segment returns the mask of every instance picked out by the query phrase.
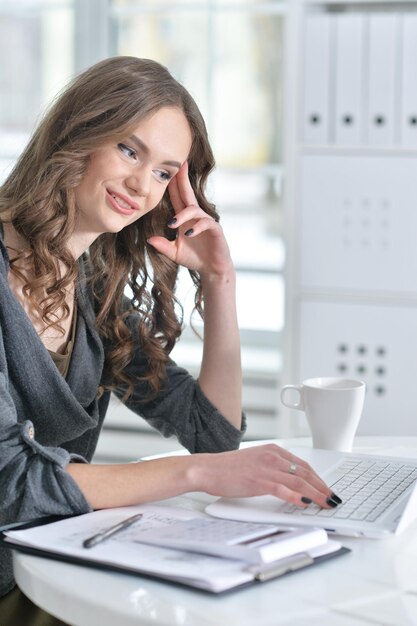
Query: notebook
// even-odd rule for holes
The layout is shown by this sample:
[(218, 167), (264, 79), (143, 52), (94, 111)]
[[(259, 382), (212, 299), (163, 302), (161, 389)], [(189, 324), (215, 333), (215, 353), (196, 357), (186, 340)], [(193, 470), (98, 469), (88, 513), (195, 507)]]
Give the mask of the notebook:
[(328, 532), (342, 535), (380, 538), (400, 533), (417, 518), (417, 459), (338, 452), (323, 450), (301, 448), (290, 451), (308, 462), (344, 502), (333, 509), (322, 509), (313, 503), (305, 508), (289, 504), (273, 496), (259, 496), (248, 498), (221, 498), (206, 507), (206, 512), (215, 517), (238, 520), (320, 527)]

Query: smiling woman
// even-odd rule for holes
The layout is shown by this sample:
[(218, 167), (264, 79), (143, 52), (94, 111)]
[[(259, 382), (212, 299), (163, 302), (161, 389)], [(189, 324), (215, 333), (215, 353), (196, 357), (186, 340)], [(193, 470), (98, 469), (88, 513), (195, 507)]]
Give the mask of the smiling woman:
[[(215, 207), (205, 197), (205, 180), (215, 164), (202, 117), (189, 93), (157, 62), (131, 57), (114, 57), (101, 62), (78, 76), (59, 97), (38, 128), (0, 191), (0, 525), (54, 514), (71, 515), (102, 508), (159, 500), (195, 490), (226, 496), (274, 495), (304, 507), (311, 500), (325, 507), (336, 506), (330, 490), (305, 462), (271, 444), (237, 451), (244, 428), (241, 406), (241, 376), (239, 334), (236, 317), (235, 271)], [(175, 436), (192, 454), (131, 464), (99, 465), (91, 463), (112, 392), (165, 436)], [(198, 381), (168, 356), (181, 332), (181, 320), (176, 317), (175, 287), (179, 265), (188, 269), (196, 287), (195, 305), (204, 317), (204, 350)], [(10, 554), (1, 548), (0, 610), (2, 626), (35, 624), (28, 602), (15, 594)], [(133, 296), (129, 299), (123, 294), (128, 285)]]
[(187, 119), (181, 109), (172, 107), (165, 107), (148, 116), (132, 129), (132, 134), (121, 142), (114, 142), (100, 148), (91, 154), (88, 168), (82, 182), (75, 188), (75, 200), (78, 208), (75, 229), (70, 239), (71, 248), (77, 257), (101, 234), (108, 232), (118, 232), (156, 207), (165, 193), (168, 183), (178, 172), (190, 152), (192, 141), (191, 131)]

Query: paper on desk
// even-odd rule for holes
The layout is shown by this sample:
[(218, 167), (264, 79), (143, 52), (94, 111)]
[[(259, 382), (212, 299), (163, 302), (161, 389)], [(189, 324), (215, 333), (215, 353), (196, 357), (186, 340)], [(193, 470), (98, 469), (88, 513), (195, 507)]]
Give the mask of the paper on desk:
[[(247, 564), (241, 561), (216, 557), (140, 543), (140, 535), (147, 530), (170, 525), (181, 520), (205, 517), (202, 513), (160, 505), (143, 505), (139, 506), (102, 510), (44, 525), (22, 530), (5, 531), (6, 541), (27, 546), (58, 555), (64, 555), (99, 565), (115, 566), (132, 572), (148, 574), (169, 580), (190, 584), (196, 587), (216, 592), (222, 591), (253, 580), (253, 573), (246, 568)], [(83, 541), (101, 531), (137, 513), (143, 513), (142, 519), (124, 531), (89, 549), (83, 547)], [(338, 544), (323, 547), (323, 555), (330, 549), (337, 550)]]
[[(67, 555), (99, 564), (116, 566), (139, 573), (144, 573), (180, 582), (188, 582), (196, 587), (219, 591), (233, 587), (253, 579), (251, 574), (242, 570), (242, 562), (234, 561), (141, 544), (136, 539), (142, 530), (168, 525), (182, 519), (190, 519), (204, 516), (200, 513), (156, 505), (143, 505), (98, 511), (46, 525), (23, 530), (9, 531), (5, 532), (8, 541), (58, 554)], [(90, 549), (83, 548), (82, 543), (85, 539), (137, 513), (143, 513), (143, 518), (137, 524)]]

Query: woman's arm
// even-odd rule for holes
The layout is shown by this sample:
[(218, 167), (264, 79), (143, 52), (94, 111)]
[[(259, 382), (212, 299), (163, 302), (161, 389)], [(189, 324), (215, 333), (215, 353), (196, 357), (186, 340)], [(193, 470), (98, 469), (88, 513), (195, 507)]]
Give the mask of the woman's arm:
[(204, 341), (203, 356), (199, 379), (200, 386), (207, 397), (216, 407), (237, 429), (241, 428), (242, 417), (241, 394), (241, 380), (240, 339), (237, 320), (236, 307), (236, 278), (234, 268), (230, 265), (230, 269), (221, 275), (207, 274), (201, 271), (201, 276), (204, 298)]
[(210, 401), (236, 428), (240, 429), (242, 413), (241, 402), (241, 378), (240, 345), (236, 311), (236, 276), (228, 247), (221, 226), (199, 207), (189, 180), (187, 163), (184, 163), (178, 174), (171, 182), (169, 188), (170, 197), (176, 213), (175, 220), (171, 227), (177, 229), (178, 235), (173, 242), (161, 237), (151, 237), (149, 243), (176, 263), (199, 272), (203, 289), (204, 305), (204, 344), (203, 357), (199, 380), (200, 387)]
[[(274, 444), (267, 444), (234, 451), (211, 454), (199, 454), (171, 457), (120, 465), (101, 465), (69, 464), (66, 469), (78, 485), (87, 500), (94, 509), (115, 507), (155, 501), (172, 497), (188, 492), (201, 491), (217, 496), (234, 497), (256, 496), (269, 494), (286, 500), (300, 506), (306, 506), (309, 502), (305, 498), (325, 508), (336, 506), (336, 501), (329, 501), (332, 496), (331, 491), (307, 463)], [(289, 473), (292, 463), (296, 463), (296, 474)]]
[[(65, 470), (72, 461), (82, 464), (83, 459), (77, 455), (71, 454), (63, 448), (42, 445), (37, 441), (35, 429), (30, 420), (19, 421), (14, 401), (8, 390), (8, 379), (0, 370), (0, 524), (25, 520), (29, 520), (52, 514), (61, 515), (84, 513), (90, 510), (88, 502)], [(51, 425), (51, 431), (55, 426)]]

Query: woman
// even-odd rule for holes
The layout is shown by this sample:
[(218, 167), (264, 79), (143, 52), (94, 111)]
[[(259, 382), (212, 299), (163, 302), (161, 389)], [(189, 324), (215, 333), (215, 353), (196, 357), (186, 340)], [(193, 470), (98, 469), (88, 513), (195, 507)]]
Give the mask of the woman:
[[(204, 186), (214, 163), (203, 120), (189, 93), (161, 66), (153, 61), (117, 56), (97, 64), (76, 78), (50, 109), (0, 191), (1, 256), (0, 263), (0, 524), (57, 514), (66, 515), (166, 498), (190, 491), (202, 491), (221, 496), (272, 494), (303, 506), (314, 500), (322, 507), (337, 506), (332, 493), (307, 464), (273, 444), (236, 451), (242, 435), (240, 350), (235, 305), (235, 272), (215, 208), (205, 197)], [(193, 454), (133, 464), (105, 465), (90, 464), (112, 391), (165, 436), (174, 435)], [(181, 330), (174, 293), (178, 265), (188, 267), (196, 287), (196, 307), (204, 316), (204, 353), (198, 382), (168, 358)], [(1, 554), (3, 607), (16, 597), (9, 553), (3, 549)], [(132, 297), (123, 295), (129, 285)]]

